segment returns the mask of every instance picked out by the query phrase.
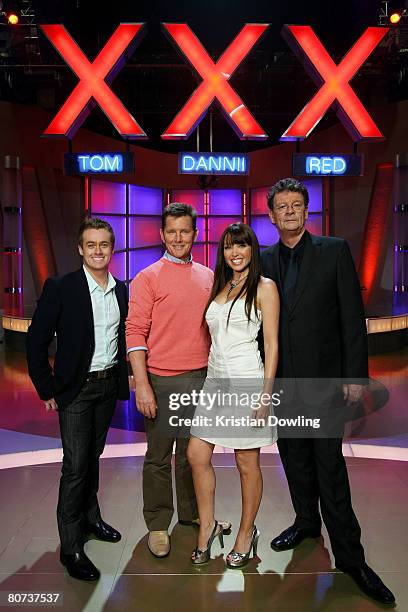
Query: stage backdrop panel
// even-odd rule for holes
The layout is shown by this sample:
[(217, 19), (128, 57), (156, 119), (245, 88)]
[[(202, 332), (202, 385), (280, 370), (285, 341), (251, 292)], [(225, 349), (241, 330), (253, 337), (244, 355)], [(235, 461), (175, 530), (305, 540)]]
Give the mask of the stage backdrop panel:
[(105, 214), (126, 214), (126, 188), (125, 183), (115, 183), (107, 181), (93, 179), (89, 178), (91, 185), (90, 189), (92, 210), (93, 216), (96, 216), (96, 213)]
[(133, 185), (129, 185), (129, 214), (141, 215), (142, 214), (150, 216), (155, 215), (161, 216), (163, 204), (163, 193), (162, 189), (144, 187)]
[(142, 269), (146, 267), (161, 257), (163, 249), (160, 237), (161, 217), (163, 206), (163, 190), (155, 188), (144, 187), (122, 183), (112, 183), (91, 177), (90, 182), (90, 194), (89, 211), (92, 217), (99, 217), (109, 222), (114, 230), (116, 240), (115, 249), (110, 268), (113, 275), (120, 279), (129, 282)]
[[(91, 177), (90, 182), (90, 211), (92, 216), (98, 216), (111, 223), (116, 237), (115, 254), (111, 263), (117, 277), (129, 281), (142, 269), (157, 260), (164, 250), (160, 238), (161, 216), (165, 193), (160, 189), (104, 181)], [(193, 255), (195, 260), (214, 269), (220, 237), (226, 226), (232, 223), (244, 221), (243, 189), (211, 189), (206, 192), (199, 189), (192, 190), (174, 190), (168, 193), (166, 202), (182, 202), (192, 205), (197, 211), (198, 239), (193, 248)], [(248, 207), (249, 222), (257, 236), (262, 250), (279, 240), (277, 231), (269, 218), (266, 197), (269, 187), (251, 189), (249, 196)], [(303, 181), (310, 193), (308, 228), (312, 233), (322, 234), (322, 183), (321, 179)]]

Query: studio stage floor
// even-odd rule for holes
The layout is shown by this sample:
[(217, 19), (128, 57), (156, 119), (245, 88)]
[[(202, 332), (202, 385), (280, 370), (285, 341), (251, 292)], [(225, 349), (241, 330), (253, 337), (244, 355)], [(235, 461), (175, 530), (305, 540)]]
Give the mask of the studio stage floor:
[[(293, 612), (297, 611), (362, 612), (385, 609), (361, 594), (350, 578), (334, 570), (327, 533), (318, 541), (307, 540), (294, 551), (276, 553), (270, 549), (269, 540), (292, 522), (293, 513), (285, 478), (275, 446), (263, 450), (261, 459), (264, 481), (264, 495), (257, 522), (261, 534), (257, 557), (242, 571), (226, 569), (223, 558), (232, 546), (240, 515), (239, 480), (232, 453), (217, 449), (214, 462), (217, 474), (217, 517), (233, 521), (233, 533), (227, 537), (224, 552), (215, 544), (213, 548), (213, 562), (199, 569), (191, 565), (188, 557), (195, 545), (195, 528), (172, 524), (172, 551), (167, 559), (153, 559), (146, 547), (147, 534), (142, 515), (141, 470), (145, 446), (143, 434), (135, 431), (137, 423), (132, 402), (118, 404), (101, 468), (100, 500), (104, 518), (122, 532), (123, 538), (117, 545), (90, 540), (85, 550), (103, 573), (98, 584), (81, 583), (68, 576), (59, 562), (59, 544), (55, 518), (61, 455), (56, 414), (45, 413), (42, 403), (35, 396), (25, 370), (24, 357), (2, 349), (0, 353), (0, 591), (61, 591), (64, 595), (63, 611), (135, 610), (143, 612), (219, 610)], [(408, 405), (408, 354), (406, 350), (370, 359), (370, 375), (378, 384), (378, 393), (373, 405), (364, 406), (369, 418), (358, 418), (348, 427), (351, 438), (345, 441), (344, 450), (348, 463), (354, 507), (362, 527), (367, 560), (397, 596), (397, 611), (408, 612)]]

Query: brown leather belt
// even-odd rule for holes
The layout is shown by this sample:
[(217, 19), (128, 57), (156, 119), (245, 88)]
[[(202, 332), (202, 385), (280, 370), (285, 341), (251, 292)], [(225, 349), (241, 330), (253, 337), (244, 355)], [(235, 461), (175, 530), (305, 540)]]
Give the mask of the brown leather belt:
[(119, 369), (117, 365), (116, 365), (104, 370), (87, 372), (88, 373), (86, 381), (93, 380), (100, 380), (110, 378), (114, 376), (117, 376), (119, 372)]

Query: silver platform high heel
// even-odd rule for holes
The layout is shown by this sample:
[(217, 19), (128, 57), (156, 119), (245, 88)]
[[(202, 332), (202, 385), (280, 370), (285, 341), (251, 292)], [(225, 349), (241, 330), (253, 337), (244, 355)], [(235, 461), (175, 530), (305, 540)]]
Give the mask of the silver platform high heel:
[(254, 524), (251, 541), (249, 549), (247, 553), (241, 553), (237, 552), (233, 549), (226, 557), (226, 566), (233, 569), (240, 568), (246, 565), (249, 561), (251, 551), (252, 549), (254, 558), (257, 554), (257, 549), (258, 541), (260, 534), (260, 530), (259, 532)]
[(221, 524), (220, 526), (216, 520), (215, 524), (210, 537), (207, 543), (207, 547), (205, 550), (201, 550), (196, 547), (193, 552), (191, 556), (191, 560), (193, 564), (201, 564), (206, 563), (210, 560), (211, 556), (211, 547), (215, 538), (218, 537), (220, 544), (221, 548), (224, 548), (223, 529)]

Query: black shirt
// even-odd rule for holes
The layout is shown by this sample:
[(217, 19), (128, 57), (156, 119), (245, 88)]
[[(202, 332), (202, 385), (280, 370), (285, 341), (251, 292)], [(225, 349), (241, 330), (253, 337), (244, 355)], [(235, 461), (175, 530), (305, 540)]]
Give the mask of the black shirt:
[(297, 263), (297, 268), (299, 272), (300, 267), (303, 257), (306, 238), (306, 232), (304, 232), (299, 242), (293, 248), (287, 247), (280, 239), (279, 244), (279, 259), (281, 282), (283, 284), (291, 255), (291, 251), (295, 253), (295, 260)]

